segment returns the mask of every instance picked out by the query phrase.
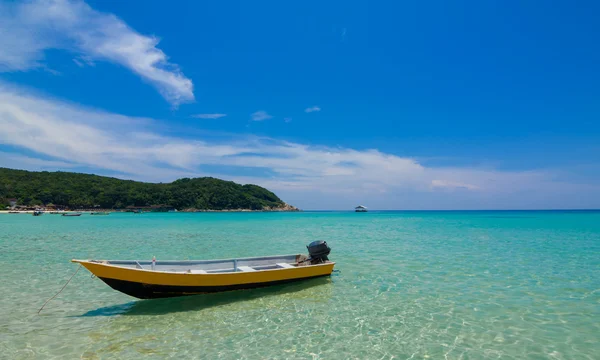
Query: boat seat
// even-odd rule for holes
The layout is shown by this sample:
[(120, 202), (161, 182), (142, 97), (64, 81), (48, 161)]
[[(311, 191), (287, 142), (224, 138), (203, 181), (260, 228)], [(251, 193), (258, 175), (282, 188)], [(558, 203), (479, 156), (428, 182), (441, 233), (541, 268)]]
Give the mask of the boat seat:
[(278, 263), (276, 264), (278, 267), (287, 268), (295, 268), (295, 267), (287, 263)]
[(196, 269), (192, 269), (188, 270), (189, 273), (194, 274), (204, 274), (208, 273), (204, 270)]
[(239, 266), (236, 268), (243, 272), (252, 272), (257, 270), (248, 266)]

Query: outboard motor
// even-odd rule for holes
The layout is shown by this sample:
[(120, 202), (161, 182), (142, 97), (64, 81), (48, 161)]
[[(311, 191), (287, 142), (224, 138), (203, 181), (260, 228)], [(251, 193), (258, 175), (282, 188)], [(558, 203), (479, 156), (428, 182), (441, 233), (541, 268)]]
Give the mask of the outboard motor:
[(329, 260), (328, 255), (330, 254), (331, 248), (327, 245), (326, 241), (317, 240), (319, 241), (314, 241), (310, 243), (307, 247), (309, 254), (309, 259), (312, 265), (323, 263)]

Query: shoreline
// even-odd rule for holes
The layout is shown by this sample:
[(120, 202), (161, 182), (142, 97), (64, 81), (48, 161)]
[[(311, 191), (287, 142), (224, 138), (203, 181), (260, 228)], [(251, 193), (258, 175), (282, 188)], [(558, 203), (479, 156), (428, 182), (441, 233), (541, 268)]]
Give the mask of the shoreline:
[[(301, 210), (293, 206), (283, 202), (283, 206), (274, 208), (268, 207), (258, 210), (238, 208), (239, 209), (224, 209), (220, 210), (210, 209), (206, 209), (188, 208), (179, 210), (175, 209), (169, 209), (172, 211), (152, 211), (152, 207), (145, 207), (121, 209), (102, 209), (102, 208), (70, 210), (40, 210), (44, 213), (49, 213), (51, 212), (59, 214), (70, 213), (99, 213), (103, 212), (108, 213), (136, 213), (136, 211), (140, 211), (143, 213), (181, 213), (204, 212), (300, 212)], [(4, 210), (0, 210), (0, 214), (32, 214), (35, 210), (23, 210), (8, 209)]]
[[(284, 209), (256, 210), (246, 209), (214, 210), (184, 209), (176, 212), (160, 211), (143, 211), (142, 214), (153, 213), (223, 213), (244, 213), (277, 212), (303, 212), (299, 209), (292, 210)], [(116, 213), (136, 213), (132, 211), (114, 210), (97, 209), (99, 210), (77, 210), (55, 211), (43, 211), (44, 214), (54, 215), (49, 212), (57, 212), (56, 216), (62, 214), (78, 213), (87, 214), (99, 212)], [(35, 210), (0, 210), (0, 214), (16, 215), (21, 214), (33, 214)]]

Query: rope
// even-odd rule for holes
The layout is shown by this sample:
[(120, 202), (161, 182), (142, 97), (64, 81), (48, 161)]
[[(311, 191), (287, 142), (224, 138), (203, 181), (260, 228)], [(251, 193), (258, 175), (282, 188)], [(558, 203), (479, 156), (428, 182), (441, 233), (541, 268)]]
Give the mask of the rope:
[(81, 268), (82, 266), (80, 263), (80, 265), (75, 272), (57, 293), (46, 301), (43, 305), (38, 311), (38, 316), (40, 313), (46, 305), (49, 302), (61, 293), (66, 287), (72, 279), (78, 272)]

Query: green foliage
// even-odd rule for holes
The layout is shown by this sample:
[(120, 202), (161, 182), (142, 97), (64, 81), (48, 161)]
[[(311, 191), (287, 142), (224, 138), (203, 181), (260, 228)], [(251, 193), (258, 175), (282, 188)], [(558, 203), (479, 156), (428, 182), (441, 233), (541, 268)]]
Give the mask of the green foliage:
[(242, 209), (260, 210), (266, 207), (279, 207), (284, 204), (274, 193), (255, 185), (240, 185), (233, 182), (212, 178), (185, 178), (166, 184), (146, 183), (87, 174), (64, 172), (33, 172), (0, 168), (0, 199), (17, 198), (20, 205), (28, 205), (53, 204), (59, 207), (80, 208), (90, 208), (95, 207), (120, 209), (130, 206), (139, 207), (158, 205), (180, 209), (191, 208), (211, 210)]

